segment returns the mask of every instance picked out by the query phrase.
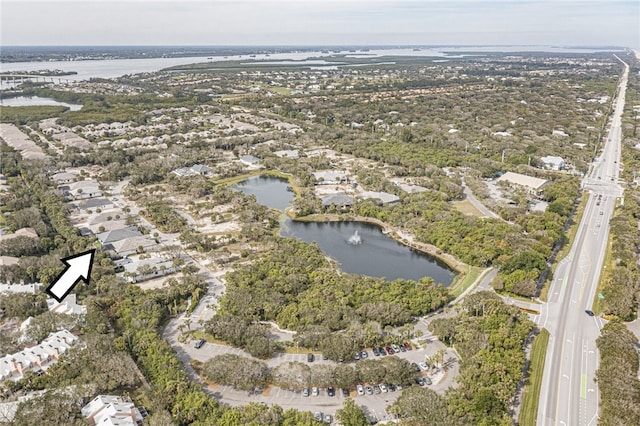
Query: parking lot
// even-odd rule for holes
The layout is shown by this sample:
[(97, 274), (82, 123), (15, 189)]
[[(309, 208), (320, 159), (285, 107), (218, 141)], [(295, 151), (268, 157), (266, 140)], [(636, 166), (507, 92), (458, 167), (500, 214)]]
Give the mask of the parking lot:
[[(344, 397), (340, 389), (336, 389), (335, 397), (328, 396), (326, 388), (320, 388), (318, 396), (303, 396), (302, 391), (291, 391), (274, 386), (270, 386), (261, 393), (253, 393), (236, 390), (229, 386), (216, 385), (209, 388), (209, 392), (219, 400), (230, 405), (244, 405), (250, 402), (260, 402), (268, 404), (278, 404), (285, 409), (292, 408), (334, 415), (336, 410), (343, 406)], [(240, 349), (225, 345), (206, 342), (201, 348), (195, 348), (192, 341), (182, 343), (178, 342), (177, 320), (172, 321), (165, 331), (165, 336), (172, 345), (183, 363), (187, 364), (193, 359), (204, 362), (218, 355), (231, 354), (250, 357), (247, 353)], [(358, 395), (355, 389), (350, 389), (350, 395), (372, 420), (383, 420), (391, 418), (385, 408), (396, 400), (401, 393), (400, 390), (376, 393), (372, 395)], [(429, 375), (433, 383), (428, 387), (440, 393), (453, 384), (453, 379), (458, 373), (457, 357), (454, 352), (448, 350), (444, 360), (449, 360), (447, 371)], [(433, 337), (426, 337), (426, 347), (385, 356), (397, 356), (416, 363), (423, 362), (426, 356), (431, 356), (445, 346)], [(269, 367), (274, 368), (281, 364), (296, 361), (309, 365), (320, 364), (335, 364), (335, 361), (323, 360), (321, 354), (315, 353), (314, 362), (307, 362), (307, 354), (278, 353), (266, 361)], [(375, 356), (369, 348), (368, 359), (382, 359), (384, 356)], [(351, 361), (350, 365), (355, 365), (357, 361)]]

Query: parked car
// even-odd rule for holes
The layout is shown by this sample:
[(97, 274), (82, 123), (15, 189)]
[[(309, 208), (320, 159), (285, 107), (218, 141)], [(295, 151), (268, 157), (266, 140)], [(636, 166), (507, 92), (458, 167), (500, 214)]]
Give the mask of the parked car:
[(327, 424), (331, 424), (332, 420), (332, 418), (331, 414), (325, 414), (324, 418), (324, 422)]
[(360, 358), (363, 359), (367, 359), (368, 357), (368, 352), (364, 350), (360, 352)]
[(303, 390), (302, 394), (304, 397), (308, 397), (310, 393), (309, 394), (309, 389), (308, 387), (304, 387)]
[(384, 347), (379, 347), (378, 349), (381, 356), (385, 356), (387, 355), (386, 351)]
[(403, 345), (407, 351), (411, 351), (413, 349), (410, 343), (406, 342), (404, 342)]
[(387, 387), (390, 392), (392, 392), (396, 391), (396, 386), (392, 384), (388, 384)]
[(422, 370), (426, 370), (425, 371), (429, 369), (429, 367), (427, 363), (425, 362), (422, 362), (418, 363), (418, 364)]
[(344, 388), (342, 388), (342, 393), (344, 397), (349, 397), (350, 395), (350, 393), (348, 389)]
[(323, 413), (318, 411), (319, 412), (315, 412), (314, 416), (314, 420), (319, 421), (319, 422), (323, 421)]
[(393, 349), (393, 353), (397, 353), (401, 351), (400, 350), (398, 346), (394, 344), (392, 344), (391, 347)]
[(384, 384), (380, 384), (379, 387), (381, 391), (386, 393), (387, 392), (388, 392), (387, 386)]
[(374, 355), (376, 356), (380, 356), (380, 353), (377, 347), (373, 347), (373, 349), (372, 350)]
[(322, 354), (322, 359), (324, 360), (328, 360), (328, 356), (326, 354)]
[(426, 385), (431, 385), (432, 383), (431, 379), (429, 377), (425, 377), (424, 376), (423, 381)]
[(414, 369), (416, 372), (420, 372), (421, 370), (419, 366), (414, 362), (412, 363), (411, 364), (411, 365)]
[(422, 386), (426, 385), (425, 384), (422, 377), (417, 377), (415, 381), (417, 385)]
[(356, 361), (360, 360), (360, 352), (356, 352), (354, 356), (354, 360)]
[(387, 354), (392, 355), (394, 354), (394, 352), (392, 348), (388, 346), (386, 347), (385, 347)]
[(307, 357), (307, 361), (309, 362), (313, 362), (315, 358), (313, 353), (308, 353)]
[(358, 386), (357, 384), (357, 392), (359, 396), (365, 395), (365, 390), (363, 386), (359, 384)]
[(406, 348), (402, 345), (399, 345), (399, 348), (401, 352), (406, 352)]
[(194, 344), (195, 349), (196, 348), (200, 348), (204, 345), (205, 341), (205, 339), (201, 338), (202, 339), (198, 339)]
[(312, 390), (312, 396), (319, 396), (319, 388), (317, 387), (313, 387)]
[(365, 390), (366, 394), (371, 395), (373, 394), (373, 388), (371, 386), (367, 385), (366, 387), (365, 385)]
[(335, 389), (333, 387), (329, 387), (328, 386), (327, 391), (328, 396), (332, 397), (335, 396)]

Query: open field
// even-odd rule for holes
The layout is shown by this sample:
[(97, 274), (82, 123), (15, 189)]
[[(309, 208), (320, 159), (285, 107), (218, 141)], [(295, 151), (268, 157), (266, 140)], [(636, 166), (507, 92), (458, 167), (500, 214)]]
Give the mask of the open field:
[(451, 204), (459, 211), (464, 214), (470, 215), (478, 217), (485, 217), (471, 202), (467, 200), (460, 201), (454, 202)]
[(518, 423), (522, 426), (535, 426), (538, 409), (539, 397), (545, 360), (549, 336), (549, 332), (543, 328), (539, 334), (535, 338), (533, 342), (530, 361), (527, 384), (525, 390)]

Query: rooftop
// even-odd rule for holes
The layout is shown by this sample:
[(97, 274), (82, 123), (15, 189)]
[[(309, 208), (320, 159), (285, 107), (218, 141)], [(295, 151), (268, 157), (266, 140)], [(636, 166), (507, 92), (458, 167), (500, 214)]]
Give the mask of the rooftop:
[(533, 189), (538, 190), (547, 183), (547, 180), (542, 179), (521, 174), (512, 172), (507, 172), (497, 179), (497, 182), (501, 182), (504, 181), (523, 186)]

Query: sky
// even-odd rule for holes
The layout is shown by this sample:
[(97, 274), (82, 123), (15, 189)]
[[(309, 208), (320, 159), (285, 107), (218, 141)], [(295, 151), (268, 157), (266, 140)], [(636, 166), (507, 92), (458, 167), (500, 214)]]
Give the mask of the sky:
[(496, 1), (474, 0), (286, 0), (282, 1), (262, 0), (168, 0), (162, 1), (140, 0), (116, 1), (0, 0), (0, 45), (297, 45), (550, 45), (573, 46), (620, 46), (640, 49), (640, 0), (502, 0)]

